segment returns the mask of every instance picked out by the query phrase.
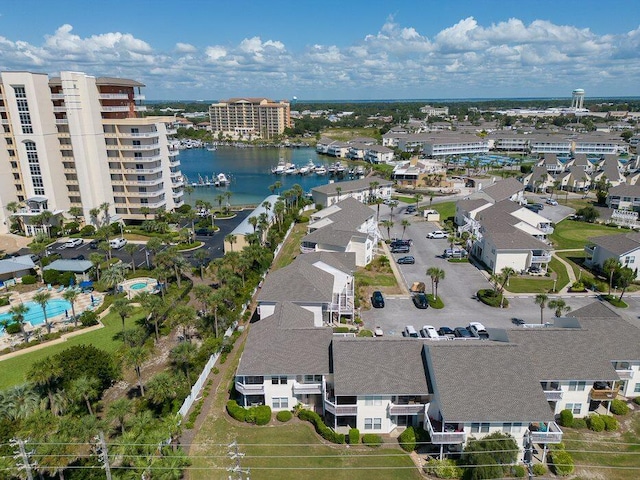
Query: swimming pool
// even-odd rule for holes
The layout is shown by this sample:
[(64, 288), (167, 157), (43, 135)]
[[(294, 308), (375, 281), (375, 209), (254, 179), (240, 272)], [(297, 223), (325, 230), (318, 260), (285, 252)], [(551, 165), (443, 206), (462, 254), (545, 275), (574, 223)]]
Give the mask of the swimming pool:
[(135, 283), (129, 286), (130, 289), (135, 290), (139, 290), (144, 288), (148, 285), (147, 282), (137, 282), (139, 283)]
[[(66, 311), (71, 315), (71, 303), (63, 299), (51, 299), (46, 306), (47, 319), (61, 315)], [(38, 303), (30, 301), (24, 304), (28, 309), (24, 317), (25, 321), (29, 322), (33, 326), (44, 324), (44, 317), (42, 309)], [(0, 314), (0, 322), (7, 320), (12, 321), (13, 317), (10, 313)]]

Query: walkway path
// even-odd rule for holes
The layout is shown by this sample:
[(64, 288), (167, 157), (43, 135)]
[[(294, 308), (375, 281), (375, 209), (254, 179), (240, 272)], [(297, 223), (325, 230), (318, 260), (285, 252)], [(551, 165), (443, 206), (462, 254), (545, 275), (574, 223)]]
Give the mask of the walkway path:
[(562, 288), (558, 293), (568, 293), (570, 288), (577, 280), (575, 273), (571, 264), (559, 256), (558, 257), (557, 253), (562, 252), (582, 252), (584, 249), (566, 249), (562, 250), (556, 250), (552, 252), (552, 256), (565, 266), (569, 279), (569, 283)]

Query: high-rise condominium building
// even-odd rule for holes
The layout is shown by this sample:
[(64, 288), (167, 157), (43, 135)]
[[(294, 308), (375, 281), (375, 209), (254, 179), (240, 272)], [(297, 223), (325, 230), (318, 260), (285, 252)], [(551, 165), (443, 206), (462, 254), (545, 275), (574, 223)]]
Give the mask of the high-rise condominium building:
[(55, 224), (60, 214), (68, 214), (70, 207), (80, 207), (85, 223), (97, 226), (107, 222), (141, 219), (158, 210), (171, 210), (183, 204), (183, 183), (177, 149), (173, 148), (167, 137), (175, 133), (171, 125), (173, 117), (141, 117), (143, 96), (139, 90), (145, 85), (133, 80), (91, 76), (77, 72), (62, 72), (60, 77), (49, 78), (46, 74), (23, 72), (0, 72), (0, 154), (0, 231), (8, 232), (11, 220), (19, 217), (27, 235), (33, 235), (43, 228), (42, 212), (48, 211), (44, 223)]
[(285, 128), (291, 127), (290, 110), (290, 104), (283, 101), (278, 102), (265, 98), (232, 98), (209, 106), (209, 113), (212, 131), (214, 135), (220, 135), (236, 139), (245, 136), (259, 136), (263, 138), (272, 138), (283, 133)]

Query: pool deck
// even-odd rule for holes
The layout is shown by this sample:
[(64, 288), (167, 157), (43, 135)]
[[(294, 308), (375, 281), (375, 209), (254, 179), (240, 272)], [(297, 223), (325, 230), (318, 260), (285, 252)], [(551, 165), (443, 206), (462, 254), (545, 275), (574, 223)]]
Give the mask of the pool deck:
[[(0, 314), (9, 312), (10, 308), (14, 305), (33, 301), (33, 296), (40, 291), (46, 291), (51, 294), (51, 299), (64, 299), (63, 295), (65, 290), (59, 291), (55, 288), (48, 290), (45, 286), (44, 290), (38, 289), (29, 292), (21, 293), (14, 291), (9, 293), (11, 305), (0, 307)], [(96, 308), (103, 302), (103, 295), (94, 293), (79, 293), (75, 302), (75, 311), (77, 316), (86, 310)], [(70, 307), (67, 317), (62, 313), (52, 317), (47, 317), (52, 327), (51, 331), (54, 332), (63, 327), (73, 324), (72, 312)], [(9, 335), (3, 332), (0, 336), (0, 350), (16, 346), (23, 341), (22, 334)], [(33, 327), (28, 321), (25, 325), (26, 332), (32, 337), (39, 332), (46, 332), (46, 324), (41, 324)]]
[[(139, 277), (137, 278), (130, 279), (121, 283), (122, 289), (127, 293), (127, 297), (130, 299), (143, 292), (156, 293), (157, 289), (158, 280), (154, 278), (150, 277)], [(138, 284), (145, 284), (145, 286), (141, 288), (136, 289), (131, 287)]]

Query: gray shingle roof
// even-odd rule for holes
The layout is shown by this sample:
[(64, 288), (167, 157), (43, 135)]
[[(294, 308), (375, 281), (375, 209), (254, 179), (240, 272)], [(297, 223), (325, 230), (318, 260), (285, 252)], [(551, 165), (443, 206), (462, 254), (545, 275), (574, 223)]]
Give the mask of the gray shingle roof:
[(617, 186), (610, 188), (608, 192), (608, 196), (633, 197), (640, 197), (640, 184), (633, 185), (629, 185), (624, 183)]
[(23, 271), (35, 268), (35, 264), (34, 263), (29, 255), (23, 255), (19, 256), (0, 260), (0, 274), (5, 274)]
[(425, 395), (429, 394), (429, 389), (427, 384), (425, 364), (423, 358), (423, 342), (414, 339), (346, 338), (334, 338), (332, 345), (335, 394), (339, 396), (368, 395), (368, 394)]
[(379, 187), (393, 185), (393, 182), (379, 177), (365, 177), (367, 178), (357, 180), (338, 182), (331, 183), (312, 188), (314, 189), (311, 190), (329, 195), (333, 195), (337, 193), (336, 188), (341, 188), (341, 193), (347, 193), (365, 190), (370, 188), (371, 182), (378, 182)]
[(287, 301), (298, 302), (323, 303), (332, 301), (334, 276), (306, 262), (297, 260), (283, 268), (270, 273), (266, 278), (258, 297), (258, 301), (269, 302), (283, 302)]
[(504, 179), (497, 182), (492, 185), (482, 189), (482, 191), (496, 202), (510, 198), (513, 195), (524, 190), (524, 185), (513, 177)]
[(589, 241), (598, 246), (610, 252), (619, 256), (637, 249), (640, 248), (640, 233), (627, 233), (625, 234), (617, 234), (601, 236), (589, 238)]
[(361, 233), (355, 230), (343, 230), (336, 228), (332, 225), (328, 225), (309, 234), (302, 238), (302, 243), (308, 243), (330, 245), (343, 248), (347, 247), (350, 241), (355, 237), (360, 237), (367, 238), (367, 233)]
[(489, 203), (487, 200), (481, 199), (464, 199), (457, 202), (457, 206), (461, 211), (466, 212), (470, 212), (480, 207)]
[(298, 256), (297, 260), (313, 264), (320, 262), (324, 263), (345, 273), (350, 274), (355, 270), (356, 266), (355, 262), (356, 260), (356, 254), (352, 252), (342, 253), (344, 252), (314, 252)]
[(280, 375), (330, 374), (329, 353), (330, 344), (333, 336), (332, 329), (323, 327), (318, 328), (304, 325), (313, 325), (313, 314), (303, 308), (290, 304), (278, 305), (272, 315), (251, 325), (243, 353), (237, 371), (237, 375)]
[(438, 395), (441, 413), (446, 422), (520, 422), (553, 421), (553, 414), (549, 407), (539, 379), (529, 367), (519, 346), (482, 341), (478, 342), (434, 342), (426, 345), (431, 363), (434, 391)]
[(366, 221), (375, 215), (375, 211), (370, 207), (351, 197), (348, 197), (328, 208), (334, 209), (338, 210), (323, 218), (329, 218), (334, 223), (343, 223), (353, 228), (358, 228)]
[(70, 272), (79, 273), (83, 273), (91, 269), (93, 266), (92, 262), (88, 260), (79, 260), (59, 259), (44, 267), (44, 270), (53, 270)]

